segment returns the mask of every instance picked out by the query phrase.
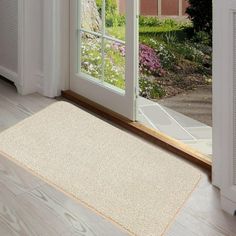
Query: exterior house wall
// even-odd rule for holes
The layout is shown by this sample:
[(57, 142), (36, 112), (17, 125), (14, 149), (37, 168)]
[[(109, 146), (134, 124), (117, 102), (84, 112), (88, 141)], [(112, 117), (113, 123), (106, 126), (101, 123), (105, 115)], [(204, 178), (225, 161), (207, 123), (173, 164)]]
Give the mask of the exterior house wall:
[(147, 0), (143, 1), (143, 0), (140, 3), (140, 14), (143, 15), (157, 15), (158, 13), (158, 1), (156, 0)]
[(187, 14), (185, 13), (187, 8), (189, 5), (188, 1), (184, 0), (182, 0), (182, 13), (183, 15)]
[(117, 2), (119, 10), (120, 13), (123, 14), (125, 13), (125, 1), (127, 0), (117, 0)]
[(165, 16), (178, 16), (179, 14), (179, 2), (183, 0), (162, 0), (162, 15)]
[[(154, 16), (181, 16), (179, 17), (185, 16), (185, 12), (187, 7), (188, 7), (188, 3), (187, 0), (140, 0), (140, 13), (141, 15)], [(124, 14), (125, 10), (125, 4), (126, 0), (118, 0), (119, 10), (121, 14)]]

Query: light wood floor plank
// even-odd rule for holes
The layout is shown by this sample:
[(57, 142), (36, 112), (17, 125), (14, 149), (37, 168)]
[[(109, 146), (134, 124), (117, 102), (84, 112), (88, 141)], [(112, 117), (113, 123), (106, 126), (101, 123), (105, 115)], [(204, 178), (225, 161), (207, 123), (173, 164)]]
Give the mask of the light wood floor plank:
[[(45, 208), (45, 211), (49, 211), (54, 215), (62, 220), (64, 225), (69, 228), (71, 233), (74, 234), (89, 236), (89, 235), (106, 236), (122, 236), (127, 235), (123, 231), (109, 221), (98, 215), (78, 202), (65, 195), (65, 194), (55, 189), (48, 185), (45, 185), (33, 190), (29, 193), (25, 194), (23, 197), (27, 196), (28, 201), (35, 204), (35, 207)], [(17, 198), (23, 198), (21, 196)]]
[(18, 236), (57, 236), (61, 234), (65, 229), (59, 220), (54, 218), (54, 216), (49, 214), (39, 214), (42, 213), (41, 208), (33, 208), (31, 204), (27, 200), (19, 202), (16, 198), (4, 185), (0, 183), (0, 235), (3, 236), (11, 236), (9, 235)]
[(4, 184), (10, 191), (16, 195), (22, 194), (26, 192), (28, 192), (39, 186), (45, 184), (40, 179), (33, 176), (29, 174), (24, 170), (12, 162), (1, 156), (1, 153), (0, 156), (0, 183)]
[(179, 228), (185, 228), (186, 232), (191, 232), (197, 235), (202, 236), (206, 235), (209, 236), (236, 236), (236, 217), (230, 215), (226, 213), (221, 210), (220, 201), (220, 195), (219, 190), (211, 185), (208, 178), (203, 171), (203, 177), (197, 189), (193, 193), (185, 205), (176, 218), (174, 223), (170, 228), (166, 235), (175, 235), (176, 228), (179, 226)]
[(199, 236), (190, 230), (192, 229), (189, 229), (182, 225), (177, 222), (173, 222), (175, 223), (173, 224), (170, 231), (165, 234), (167, 236)]
[(55, 99), (52, 99), (41, 96), (37, 93), (28, 95), (26, 96), (22, 96), (16, 93), (16, 88), (11, 85), (5, 82), (0, 80), (0, 100), (5, 100), (9, 103), (10, 103), (17, 108), (17, 109), (30, 115), (41, 110), (56, 101)]
[(28, 117), (29, 115), (23, 112), (16, 107), (11, 103), (7, 101), (7, 100), (0, 97), (0, 131), (2, 131), (7, 128), (12, 126), (22, 120)]

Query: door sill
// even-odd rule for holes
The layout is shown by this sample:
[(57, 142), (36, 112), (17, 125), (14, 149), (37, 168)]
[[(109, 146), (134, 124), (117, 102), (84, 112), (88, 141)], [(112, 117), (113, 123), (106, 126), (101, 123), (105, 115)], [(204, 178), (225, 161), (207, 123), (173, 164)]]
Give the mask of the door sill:
[(211, 172), (212, 164), (212, 160), (208, 157), (195, 150), (191, 148), (185, 144), (170, 137), (160, 132), (146, 126), (138, 122), (133, 122), (122, 116), (104, 107), (81, 96), (70, 90), (65, 90), (67, 91), (62, 91), (62, 97), (63, 97), (85, 108), (106, 119), (111, 121), (132, 132), (140, 136), (146, 140), (155, 144), (197, 165)]

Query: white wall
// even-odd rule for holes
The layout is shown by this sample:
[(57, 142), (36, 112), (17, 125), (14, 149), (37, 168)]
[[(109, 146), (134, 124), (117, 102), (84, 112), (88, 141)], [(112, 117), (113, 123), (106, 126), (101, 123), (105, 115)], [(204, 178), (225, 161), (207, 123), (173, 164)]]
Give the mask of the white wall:
[(48, 97), (54, 97), (60, 95), (61, 89), (68, 89), (69, 77), (69, 0), (0, 0), (0, 74), (14, 82), (19, 92), (24, 95), (37, 92)]
[(0, 75), (2, 75), (13, 81), (16, 79), (16, 75), (18, 70), (17, 68), (18, 60), (18, 47), (17, 43), (18, 39), (18, 18), (17, 20), (18, 12), (18, 0), (0, 0)]

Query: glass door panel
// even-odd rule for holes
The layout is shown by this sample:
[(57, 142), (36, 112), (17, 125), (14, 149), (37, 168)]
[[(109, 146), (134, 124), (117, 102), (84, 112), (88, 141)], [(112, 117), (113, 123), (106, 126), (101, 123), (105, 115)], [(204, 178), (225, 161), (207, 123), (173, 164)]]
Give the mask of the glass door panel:
[(83, 0), (78, 2), (78, 12), (81, 17), (77, 19), (79, 24), (78, 30), (80, 34), (78, 41), (79, 54), (78, 55), (79, 68), (78, 73), (83, 73), (93, 79), (98, 80), (105, 85), (107, 83), (116, 87), (117, 91), (125, 90), (125, 34), (126, 30), (125, 19), (125, 15), (120, 15), (116, 4), (106, 0), (102, 1), (94, 1), (88, 2), (88, 0)]
[(138, 74), (138, 52), (137, 39), (138, 35), (137, 28), (137, 1), (125, 1), (125, 12), (119, 12), (118, 5), (107, 0), (71, 0), (71, 66), (70, 89), (83, 96), (132, 120), (135, 120), (136, 100), (136, 81)]

